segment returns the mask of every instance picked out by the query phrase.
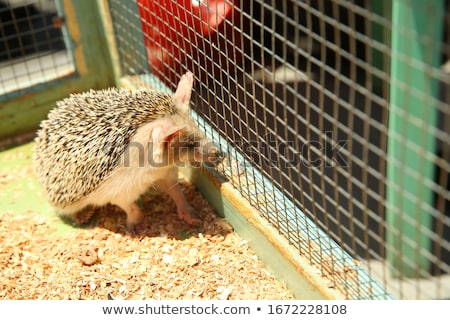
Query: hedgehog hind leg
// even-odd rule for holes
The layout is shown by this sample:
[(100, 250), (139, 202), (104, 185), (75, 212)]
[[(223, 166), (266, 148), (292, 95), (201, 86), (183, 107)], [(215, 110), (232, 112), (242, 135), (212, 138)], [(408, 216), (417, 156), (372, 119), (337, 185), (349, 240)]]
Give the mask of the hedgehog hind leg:
[(133, 229), (142, 221), (143, 215), (142, 211), (138, 205), (134, 202), (128, 203), (119, 203), (113, 202), (111, 203), (119, 207), (123, 210), (124, 210), (127, 216), (127, 225), (128, 229)]
[(125, 210), (127, 214), (127, 227), (130, 229), (134, 228), (135, 226), (139, 224), (142, 220), (143, 215), (141, 210), (137, 204), (133, 202), (127, 206), (127, 210)]

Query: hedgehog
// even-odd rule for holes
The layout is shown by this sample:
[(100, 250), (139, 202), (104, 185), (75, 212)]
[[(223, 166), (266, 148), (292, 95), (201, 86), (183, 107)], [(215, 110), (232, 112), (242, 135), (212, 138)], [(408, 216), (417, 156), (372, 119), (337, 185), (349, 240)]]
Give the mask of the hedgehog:
[(127, 227), (132, 228), (141, 222), (143, 214), (136, 202), (151, 186), (169, 194), (176, 204), (178, 218), (191, 225), (199, 225), (201, 221), (194, 209), (189, 204), (178, 184), (178, 169), (180, 165), (191, 163), (217, 162), (218, 150), (199, 128), (190, 114), (190, 100), (193, 83), (193, 74), (189, 72), (182, 76), (173, 95), (155, 90), (145, 89), (132, 90), (112, 88), (73, 94), (57, 103), (56, 107), (49, 112), (47, 119), (42, 121), (36, 135), (33, 157), (34, 170), (48, 200), (56, 212), (81, 224), (88, 221), (78, 221), (76, 216), (90, 208), (97, 208), (111, 204), (119, 207), (127, 213)]

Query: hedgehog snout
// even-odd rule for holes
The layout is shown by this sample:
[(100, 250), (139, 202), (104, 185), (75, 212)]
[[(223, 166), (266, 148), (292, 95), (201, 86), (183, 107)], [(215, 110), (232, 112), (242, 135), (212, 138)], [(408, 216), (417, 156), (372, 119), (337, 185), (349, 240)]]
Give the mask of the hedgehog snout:
[(221, 154), (219, 150), (214, 146), (209, 146), (206, 151), (206, 156), (207, 162), (215, 163), (220, 160), (221, 156)]
[(221, 154), (220, 152), (212, 142), (208, 142), (204, 144), (203, 144), (201, 148), (198, 151), (195, 161), (200, 162), (205, 162), (213, 164), (217, 163), (221, 158)]
[(220, 154), (219, 150), (210, 142), (206, 142), (206, 143), (200, 145), (196, 150), (194, 153), (194, 159), (192, 159), (196, 162), (208, 162), (213, 163), (217, 162), (220, 156), (219, 154)]

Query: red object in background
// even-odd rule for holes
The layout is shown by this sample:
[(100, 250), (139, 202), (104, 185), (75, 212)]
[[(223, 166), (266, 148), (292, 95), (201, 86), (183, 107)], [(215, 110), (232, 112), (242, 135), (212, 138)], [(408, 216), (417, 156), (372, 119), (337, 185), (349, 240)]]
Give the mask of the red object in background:
[(168, 85), (177, 83), (180, 75), (186, 70), (190, 70), (204, 82), (209, 74), (217, 78), (220, 72), (233, 73), (235, 64), (242, 61), (242, 51), (235, 48), (240, 48), (241, 37), (237, 27), (240, 20), (238, 15), (239, 11), (234, 8), (240, 1), (212, 0), (138, 0), (138, 7), (149, 65), (154, 74)]

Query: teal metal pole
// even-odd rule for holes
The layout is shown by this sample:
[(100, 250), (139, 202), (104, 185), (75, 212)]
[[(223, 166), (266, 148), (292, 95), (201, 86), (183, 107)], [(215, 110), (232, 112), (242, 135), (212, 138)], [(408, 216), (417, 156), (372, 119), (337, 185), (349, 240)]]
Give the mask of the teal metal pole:
[(440, 47), (443, 24), (444, 0), (393, 0), (392, 5), (392, 42), (390, 98), (387, 166), (386, 255), (394, 277), (419, 277), (429, 270), (431, 263), (422, 250), (431, 251), (432, 241), (424, 232), (432, 229), (432, 217), (426, 208), (433, 206), (433, 191), (423, 181), (434, 181), (434, 165), (430, 158), (426, 159), (425, 155), (434, 153), (436, 142), (432, 132), (423, 125), (428, 125), (432, 127), (437, 125), (437, 110), (433, 102), (438, 94), (438, 81), (430, 74), (430, 70), (439, 67), (440, 57)]

